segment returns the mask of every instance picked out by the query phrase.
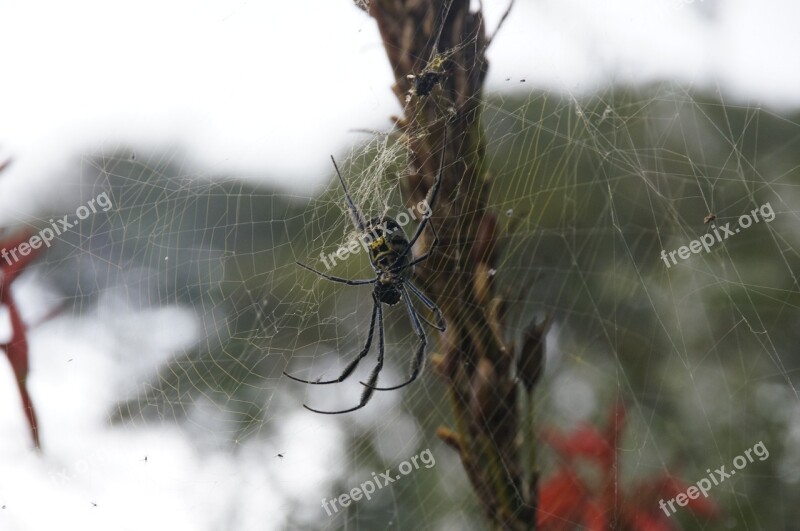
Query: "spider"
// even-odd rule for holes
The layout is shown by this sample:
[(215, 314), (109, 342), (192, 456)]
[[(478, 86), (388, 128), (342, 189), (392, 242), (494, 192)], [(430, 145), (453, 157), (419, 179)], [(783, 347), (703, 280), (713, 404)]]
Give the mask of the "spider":
[(407, 99), (413, 96), (425, 97), (429, 95), (437, 84), (441, 82), (443, 77), (449, 75), (444, 68), (447, 59), (453, 52), (448, 53), (450, 54), (436, 55), (419, 75), (411, 74), (406, 76), (409, 81), (413, 83), (413, 87), (407, 92)]
[(412, 95), (416, 95), (422, 97), (428, 96), (431, 92), (437, 83), (439, 83), (444, 73), (435, 71), (425, 71), (419, 75), (409, 74), (406, 78), (414, 82), (414, 87), (408, 92)]
[[(339, 411), (325, 411), (314, 409), (304, 404), (305, 409), (322, 414), (344, 414), (360, 409), (368, 403), (375, 390), (384, 391), (395, 390), (411, 384), (418, 376), (422, 368), (427, 340), (421, 321), (440, 331), (445, 331), (446, 325), (441, 309), (409, 280), (415, 265), (427, 259), (438, 242), (438, 236), (432, 223), (430, 225), (434, 238), (428, 250), (417, 258), (413, 258), (412, 247), (428, 224), (440, 185), (444, 159), (442, 154), (437, 175), (426, 199), (429, 206), (428, 212), (419, 223), (413, 236), (409, 239), (402, 227), (392, 218), (387, 216), (373, 217), (367, 222), (351, 197), (333, 156), (331, 158), (344, 192), (345, 199), (353, 225), (363, 237), (369, 235), (374, 238), (368, 243), (369, 259), (376, 276), (372, 279), (351, 280), (326, 274), (300, 262), (296, 264), (330, 281), (353, 286), (373, 284), (372, 296), (373, 302), (372, 315), (365, 345), (355, 358), (348, 364), (337, 378), (325, 381), (301, 379), (284, 372), (287, 377), (298, 382), (315, 385), (341, 383), (351, 375), (361, 360), (366, 357), (371, 347), (376, 323), (378, 330), (378, 351), (377, 362), (366, 383), (360, 382), (364, 387), (359, 404), (351, 408)], [(384, 363), (384, 339), (383, 304), (393, 306), (402, 300), (420, 345), (412, 361), (409, 378), (404, 383), (389, 387), (377, 387), (376, 383)], [(437, 324), (431, 323), (418, 314), (411, 301), (409, 292), (416, 296), (422, 304), (436, 315)]]

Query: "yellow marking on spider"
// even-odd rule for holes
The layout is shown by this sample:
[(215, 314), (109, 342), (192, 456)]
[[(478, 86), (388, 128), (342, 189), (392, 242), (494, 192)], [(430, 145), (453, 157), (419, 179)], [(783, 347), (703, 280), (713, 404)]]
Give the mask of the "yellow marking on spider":
[(379, 238), (371, 242), (370, 243), (370, 248), (374, 250), (377, 249), (382, 246), (385, 245), (385, 239), (382, 237)]
[(431, 71), (437, 71), (441, 69), (444, 65), (445, 61), (445, 57), (441, 54), (437, 54), (430, 62), (426, 70)]

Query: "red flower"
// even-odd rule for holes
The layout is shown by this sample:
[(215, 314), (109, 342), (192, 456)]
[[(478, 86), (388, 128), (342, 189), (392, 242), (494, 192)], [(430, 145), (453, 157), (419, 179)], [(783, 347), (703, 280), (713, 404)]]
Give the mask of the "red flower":
[[(624, 404), (620, 401), (613, 407), (608, 425), (604, 432), (590, 425), (584, 425), (568, 436), (556, 430), (547, 430), (543, 435), (544, 441), (554, 448), (563, 460), (561, 467), (540, 488), (537, 518), (537, 529), (544, 531), (570, 531), (578, 528), (599, 531), (612, 529), (631, 531), (670, 531), (676, 529), (676, 520), (660, 508), (659, 501), (671, 499), (689, 487), (667, 473), (658, 477), (636, 485), (631, 496), (626, 496), (619, 489), (618, 442), (625, 422), (626, 414)], [(714, 518), (719, 516), (719, 509), (713, 501), (703, 496), (689, 501), (686, 508), (699, 516)], [(600, 473), (600, 482), (592, 489), (573, 466), (580, 460), (596, 465)]]

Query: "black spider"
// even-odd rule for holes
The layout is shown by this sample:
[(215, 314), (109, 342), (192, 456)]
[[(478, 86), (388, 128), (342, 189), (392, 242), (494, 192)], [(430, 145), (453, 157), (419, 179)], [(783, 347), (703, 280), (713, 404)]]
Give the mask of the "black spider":
[(415, 77), (415, 92), (419, 97), (424, 97), (429, 95), (437, 83), (439, 83), (443, 73), (431, 71), (427, 71)]
[[(441, 310), (409, 280), (413, 272), (414, 265), (427, 259), (439, 240), (434, 227), (430, 224), (434, 238), (427, 252), (413, 259), (412, 248), (428, 224), (440, 185), (444, 159), (443, 153), (437, 175), (426, 199), (428, 206), (428, 214), (424, 216), (410, 240), (403, 229), (393, 218), (386, 216), (372, 218), (366, 223), (361, 212), (352, 199), (335, 160), (331, 157), (344, 192), (346, 202), (353, 224), (363, 238), (369, 236), (369, 259), (376, 275), (375, 279), (351, 280), (329, 275), (299, 262), (298, 265), (328, 280), (349, 285), (362, 285), (373, 284), (373, 307), (370, 325), (365, 345), (359, 353), (345, 368), (338, 378), (326, 381), (313, 381), (300, 379), (284, 372), (287, 377), (300, 382), (310, 384), (325, 384), (340, 383), (350, 376), (360, 362), (368, 353), (372, 343), (376, 322), (378, 326), (378, 355), (377, 362), (366, 383), (359, 382), (365, 386), (359, 405), (342, 411), (323, 411), (304, 406), (311, 411), (323, 414), (339, 414), (354, 411), (365, 406), (375, 390), (385, 391), (399, 389), (413, 382), (418, 376), (422, 368), (427, 338), (420, 321), (424, 321), (437, 330), (444, 331), (446, 326)], [(396, 305), (402, 299), (420, 344), (411, 365), (410, 376), (404, 383), (390, 387), (375, 387), (384, 362), (384, 329), (382, 304)], [(409, 291), (415, 295), (427, 308), (436, 314), (437, 325), (432, 324), (417, 313), (410, 300)]]

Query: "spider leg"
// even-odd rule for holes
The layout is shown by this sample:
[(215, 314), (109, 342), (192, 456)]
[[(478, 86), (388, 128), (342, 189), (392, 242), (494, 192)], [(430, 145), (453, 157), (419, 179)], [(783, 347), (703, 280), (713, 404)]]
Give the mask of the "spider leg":
[(283, 374), (291, 379), (302, 383), (318, 385), (322, 385), (343, 382), (354, 371), (358, 364), (368, 353), (370, 349), (373, 337), (377, 312), (380, 304), (377, 300), (374, 300), (373, 309), (367, 339), (362, 351), (348, 364), (340, 375), (335, 379), (324, 381), (318, 381), (304, 380), (293, 376), (284, 371)]
[(407, 312), (412, 322), (414, 330), (420, 341), (420, 344), (415, 356), (412, 361), (411, 372), (408, 380), (401, 384), (390, 387), (375, 387), (375, 381), (371, 380), (366, 383), (360, 382), (366, 389), (382, 391), (386, 391), (395, 390), (406, 386), (413, 382), (418, 376), (421, 370), (427, 343), (427, 338), (419, 320), (418, 316), (405, 289), (401, 287), (401, 295), (405, 304)]
[[(432, 323), (423, 317), (418, 315), (421, 320), (430, 326), (440, 331), (445, 331), (446, 327), (446, 323), (442, 314), (441, 310), (410, 281), (405, 281), (409, 288), (421, 301), (427, 308), (436, 314), (438, 325)], [(434, 234), (434, 239), (426, 253), (406, 264), (397, 268), (392, 268), (392, 271), (400, 271), (423, 261), (427, 259), (439, 241), (434, 224), (430, 221), (430, 227)]]
[(341, 184), (344, 191), (346, 203), (351, 216), (352, 221), (356, 229), (361, 233), (365, 232), (366, 224), (362, 214), (350, 195), (344, 180), (340, 172), (333, 155), (330, 156)]
[(432, 325), (435, 329), (442, 331), (446, 330), (446, 322), (441, 311), (437, 305), (430, 299), (417, 287), (410, 281), (405, 281), (404, 284), (413, 294), (419, 298), (419, 299), (427, 308), (435, 313), (437, 321), (439, 325)]
[(410, 249), (421, 235), (431, 216), (430, 212), (432, 212), (440, 186), (444, 163), (445, 147), (447, 143), (447, 130), (445, 126), (443, 141), (442, 153), (441, 155), (439, 168), (433, 184), (429, 191), (425, 201), (428, 204), (429, 214), (423, 217), (422, 221), (418, 225), (416, 230), (409, 242), (406, 248), (406, 252)]
[(296, 264), (324, 278), (334, 282), (343, 283), (349, 285), (362, 285), (375, 283), (378, 279), (369, 279), (351, 280), (329, 275), (304, 264), (300, 262), (296, 262)]
[(430, 227), (434, 235), (434, 238), (426, 252), (420, 256), (408, 263), (404, 265), (397, 267), (393, 267), (390, 271), (396, 272), (413, 266), (427, 259), (433, 250), (439, 242), (438, 235), (435, 229), (433, 222), (430, 222)]
[(436, 320), (439, 324), (438, 326), (432, 325), (434, 328), (443, 332), (447, 329), (447, 323), (444, 319), (444, 315), (442, 315), (442, 310), (440, 310), (436, 303), (431, 300), (411, 281), (408, 280), (403, 283), (425, 306), (429, 310), (436, 314)]
[(360, 403), (354, 407), (340, 411), (323, 411), (314, 409), (304, 404), (305, 408), (313, 412), (321, 414), (339, 414), (348, 413), (359, 409), (363, 407), (367, 404), (376, 388), (375, 386), (378, 376), (382, 369), (384, 361), (384, 329), (382, 308), (379, 302), (376, 301), (377, 309), (378, 331), (379, 349), (377, 363), (370, 375), (368, 381), (368, 385), (364, 384), (365, 388), (361, 396)]
[(433, 328), (440, 331), (444, 331), (445, 329), (440, 327), (439, 325), (434, 324), (421, 315), (417, 314), (421, 322), (423, 322)]

